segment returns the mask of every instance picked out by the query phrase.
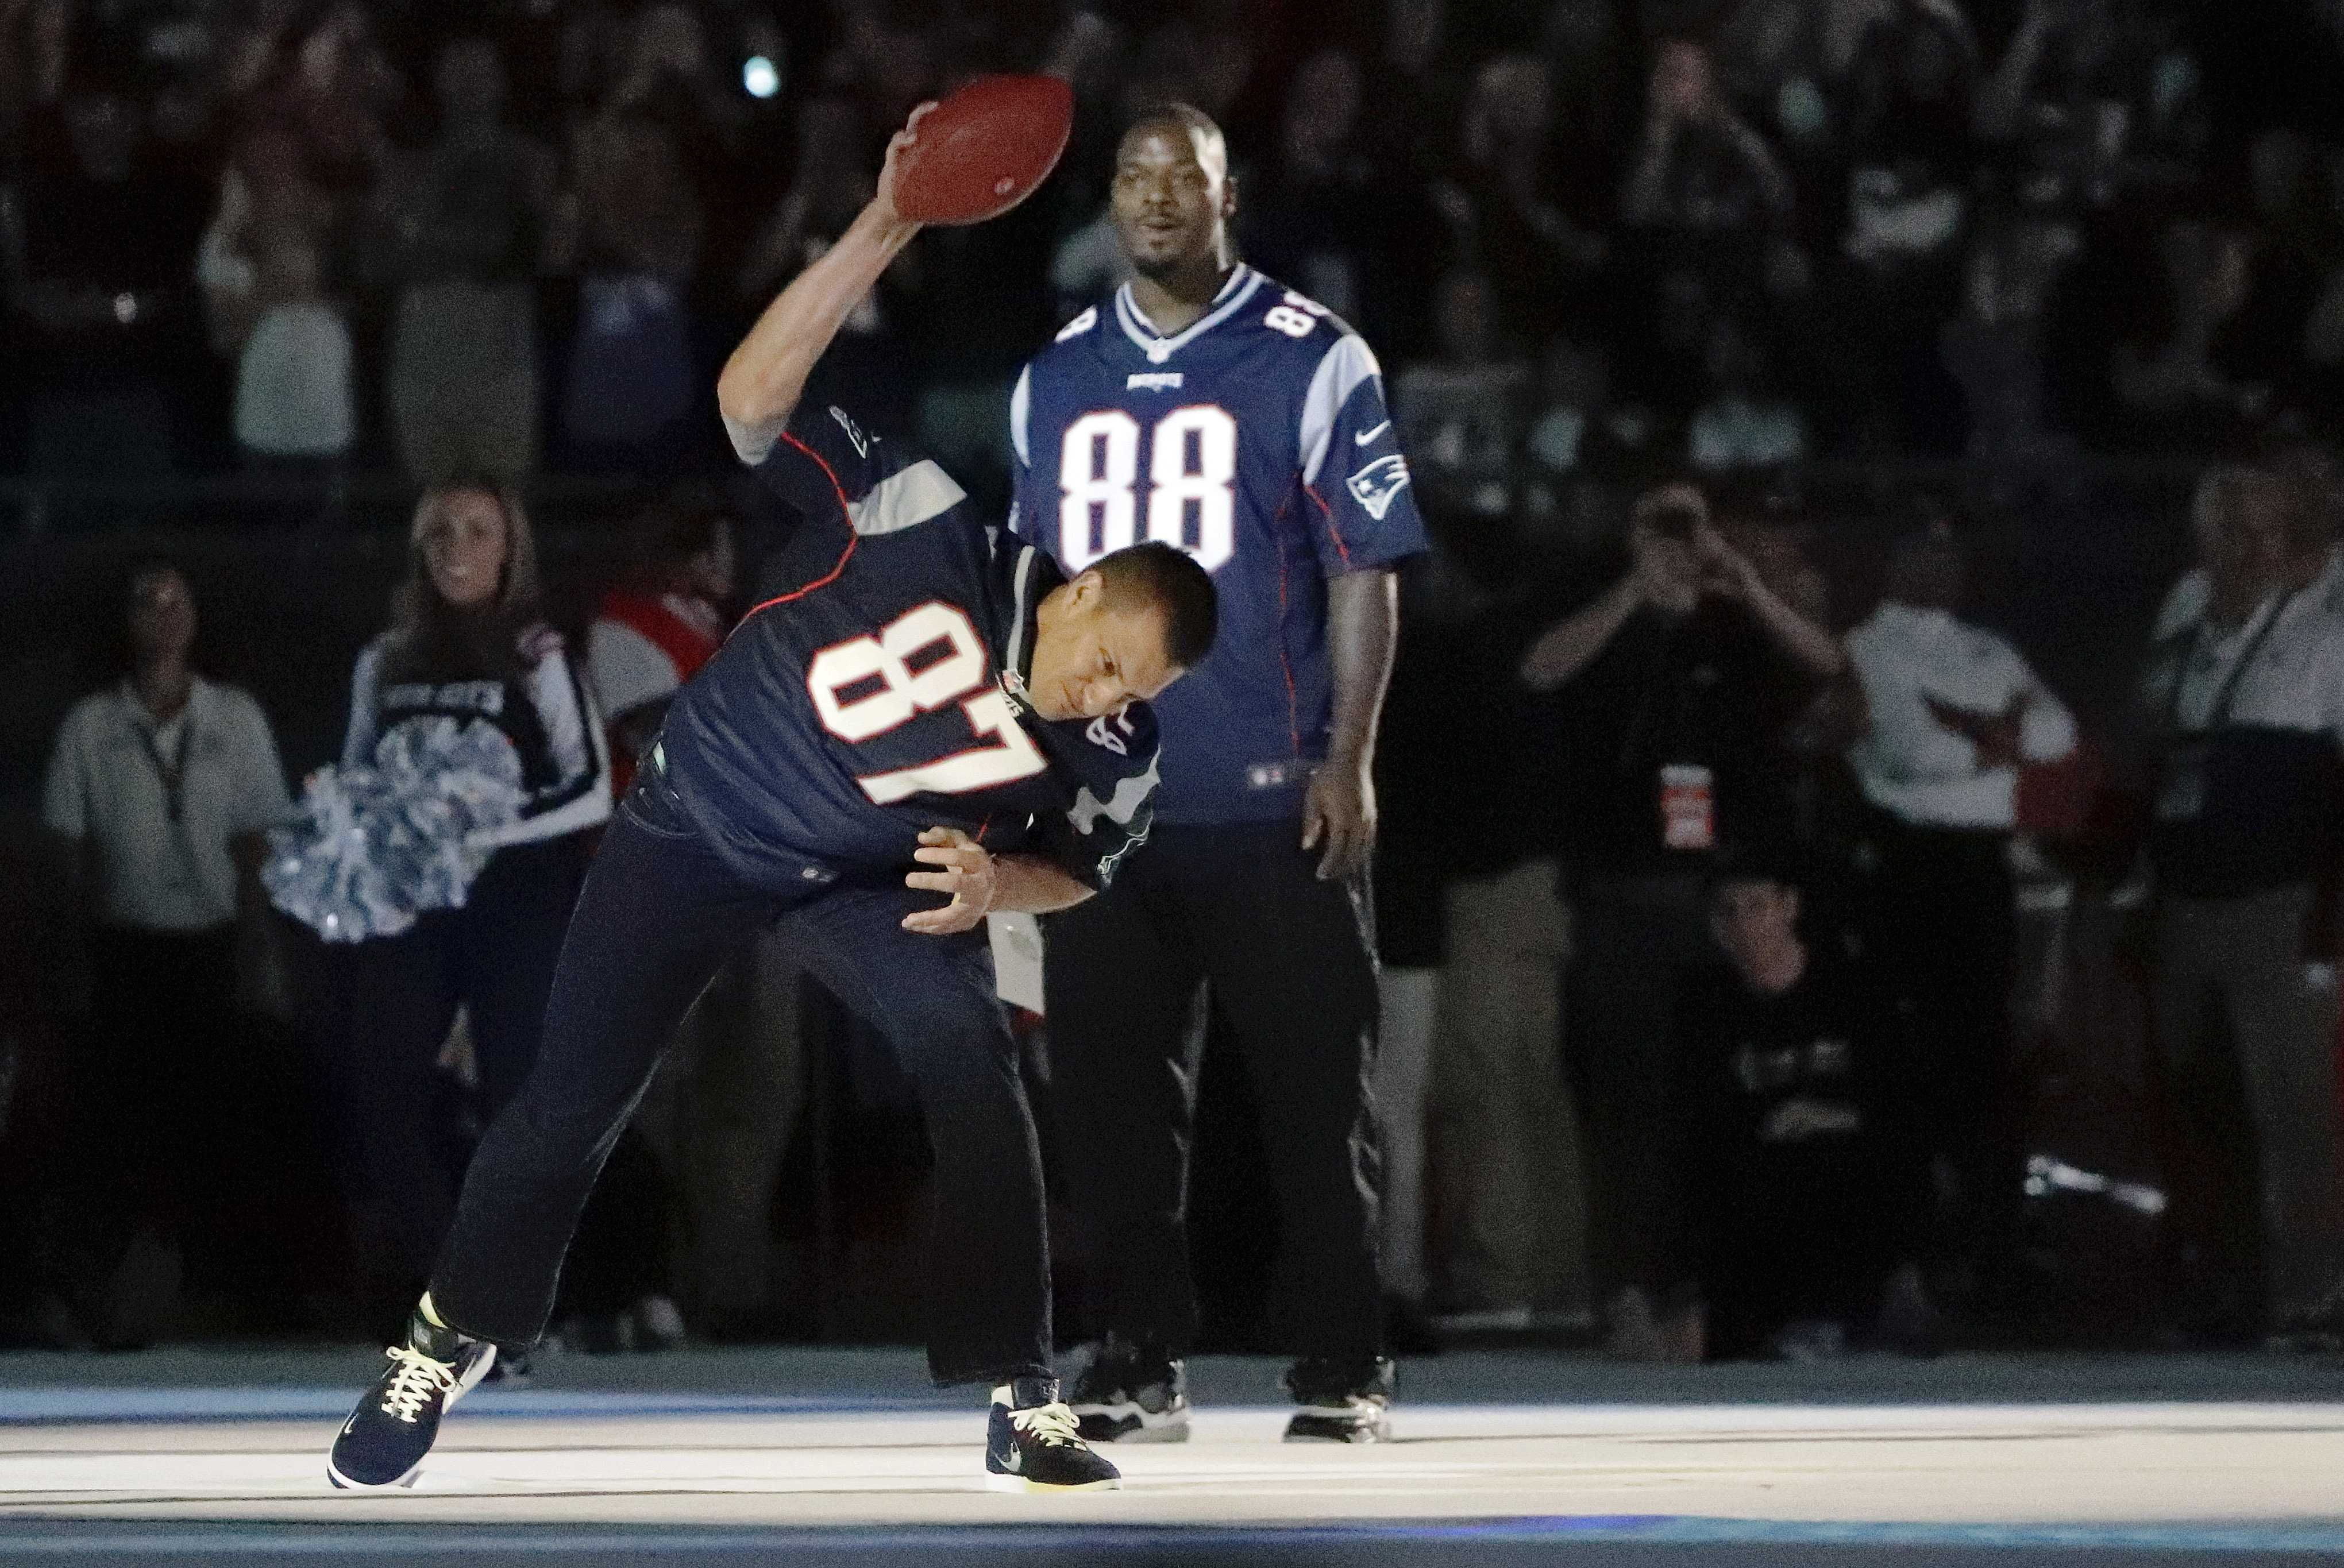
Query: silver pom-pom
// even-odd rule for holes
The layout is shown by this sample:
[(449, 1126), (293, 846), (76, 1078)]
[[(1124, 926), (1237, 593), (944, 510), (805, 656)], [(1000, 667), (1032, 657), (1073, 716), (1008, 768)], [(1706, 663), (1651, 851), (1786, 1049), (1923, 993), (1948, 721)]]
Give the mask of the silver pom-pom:
[(523, 799), (519, 759), (509, 739), (487, 722), (437, 716), (403, 722), (380, 738), (371, 767), (323, 769), (306, 784), (300, 823), (272, 834), (272, 854), (261, 875), (274, 905), (330, 941), (357, 941), (406, 930), (426, 910), (460, 907), (491, 850), (475, 846), (476, 835), (512, 821)]

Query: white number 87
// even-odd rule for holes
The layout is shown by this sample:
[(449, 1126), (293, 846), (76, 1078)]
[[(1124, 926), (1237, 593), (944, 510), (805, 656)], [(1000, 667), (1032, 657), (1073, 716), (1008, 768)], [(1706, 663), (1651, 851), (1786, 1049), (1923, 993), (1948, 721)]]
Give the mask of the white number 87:
[[(1217, 570), (1235, 555), (1234, 491), (1238, 422), (1218, 405), (1197, 404), (1172, 410), (1157, 420), (1151, 433), (1147, 538), (1182, 547), (1208, 571)], [(1079, 572), (1102, 557), (1137, 542), (1138, 422), (1126, 412), (1111, 409), (1090, 412), (1068, 424), (1062, 440), (1059, 558), (1068, 572)]]

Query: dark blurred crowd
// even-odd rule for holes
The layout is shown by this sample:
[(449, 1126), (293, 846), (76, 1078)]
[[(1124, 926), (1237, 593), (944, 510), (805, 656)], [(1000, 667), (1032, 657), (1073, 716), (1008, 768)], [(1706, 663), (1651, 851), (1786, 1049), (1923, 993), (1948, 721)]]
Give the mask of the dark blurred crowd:
[[(1051, 184), (1006, 219), (926, 234), (851, 318), (824, 370), (984, 496), (1006, 495), (1008, 388), (1021, 361), (1124, 274), (1105, 196), (1118, 131), (1151, 105), (1192, 102), (1228, 127), (1245, 258), (1355, 323), (1379, 354), (1436, 550), (1412, 568), (1379, 771), (1387, 1263), (1396, 1322), (1461, 1332), (1593, 1329), (1634, 1358), (1905, 1349), (2076, 1314), (2076, 1253), (2135, 1245), (2133, 1315), (2171, 1340), (2333, 1345), (2344, 1327), (2344, 1201), (2333, 920), (2344, 797), (2344, 592), (2333, 447), (2344, 399), (2344, 7), (2311, 0), (2215, 12), (2175, 0), (1427, 0), (1018, 5), (0, 0), (0, 465), (45, 480), (246, 468), (308, 482), (392, 468), (430, 493), (416, 516), (411, 607), (467, 515), (511, 575), (534, 546), (511, 480), (590, 471), (661, 486), (725, 465), (712, 373), (751, 315), (853, 219), (907, 109), (982, 70), (1049, 69), (1077, 88), (1076, 138)], [(87, 915), (91, 1054), (28, 1140), (26, 1050), (0, 1054), (0, 1171), (37, 1174), (46, 1196), (0, 1221), (0, 1250), (35, 1260), (0, 1304), (55, 1340), (138, 1343), (188, 1261), (278, 1328), (342, 1321), (298, 1304), (346, 1290), (362, 1315), (411, 1300), (409, 1277), (325, 1282), (300, 1237), (367, 1233), (421, 1186), (443, 1187), (526, 1058), (452, 920), (364, 986), (266, 910), (260, 837), (292, 809), (261, 708), (192, 668), (195, 584), (159, 562), (129, 574), (119, 683), (74, 709), (52, 750), (42, 813)], [(887, 1092), (808, 1065), (819, 1001), (755, 952), (695, 1012), (581, 1237), (569, 1320), (598, 1349), (805, 1329), (790, 1299), (885, 1221), (836, 1210), (785, 1247), (777, 1173), (840, 1101)], [(754, 591), (773, 526), (686, 485), (644, 516), (607, 595), (500, 604), (499, 668), (543, 709), (551, 774), (607, 801), (672, 694)], [(2083, 523), (2082, 455), (2118, 452), (2181, 474), (2139, 529), (2195, 547), (2147, 636), (2090, 646), (2092, 703), (2043, 673), (1975, 569)], [(1267, 1232), (1228, 1152), (1197, 1176), (1207, 1249)], [(1832, 463), (1966, 458), (1945, 482), (1827, 493)], [(284, 1025), (276, 1101), (232, 1093), (266, 1017)], [(2071, 624), (2108, 626), (2104, 580), (2030, 585)], [(420, 1272), (432, 1217), (410, 1215), (392, 1271)], [(277, 1176), (204, 1164), (225, 1146), (282, 1155)], [(561, 858), (573, 879), (593, 824), (563, 818)], [(351, 1000), (391, 992), (415, 1004), (403, 1023)]]
[(2344, 120), (2332, 99), (2340, 26), (2328, 0), (2295, 0), (2225, 14), (2172, 0), (1564, 0), (1544, 7), (1437, 0), (1193, 0), (1186, 5), (615, 3), (232, 0), (12, 0), (0, 14), (0, 257), (7, 275), (7, 466), (40, 473), (395, 464), (412, 476), (675, 467), (709, 455), (706, 374), (741, 321), (852, 216), (905, 107), (986, 69), (1046, 69), (1071, 78), (1081, 97), (1074, 146), (1043, 196), (1005, 221), (928, 236), (859, 313), (840, 354), (951, 458), (998, 471), (1002, 388), (1027, 348), (1119, 272), (1103, 211), (1108, 156), (1120, 126), (1150, 103), (1191, 101), (1231, 130), (1247, 255), (1355, 323), (1393, 368), (1420, 467), (1470, 481), (1508, 466), (1727, 469), (1838, 455), (2208, 449), (2248, 430), (2333, 421), (2344, 357)]

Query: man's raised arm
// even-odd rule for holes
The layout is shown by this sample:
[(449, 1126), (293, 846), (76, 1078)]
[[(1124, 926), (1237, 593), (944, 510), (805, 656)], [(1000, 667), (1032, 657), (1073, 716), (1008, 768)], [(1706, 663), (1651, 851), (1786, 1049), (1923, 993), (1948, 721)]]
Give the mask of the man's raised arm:
[(918, 122), (935, 105), (926, 104), (914, 110), (904, 129), (892, 137), (875, 196), (833, 248), (800, 273), (771, 304), (727, 361), (718, 381), (719, 407), (736, 453), (747, 464), (762, 462), (790, 419), (812, 370), (844, 321), (922, 226), (897, 215), (893, 197), (898, 157), (915, 137)]

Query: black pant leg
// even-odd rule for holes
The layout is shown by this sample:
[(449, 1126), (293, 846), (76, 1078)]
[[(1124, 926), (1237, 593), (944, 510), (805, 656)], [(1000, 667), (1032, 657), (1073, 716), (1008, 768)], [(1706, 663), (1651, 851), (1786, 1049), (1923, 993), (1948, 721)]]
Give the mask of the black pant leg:
[(1702, 891), (1693, 878), (1658, 877), (1589, 881), (1574, 890), (1571, 952), (1565, 980), (1563, 1049), (1581, 1121), (1592, 1272), (1604, 1299), (1629, 1286), (1656, 1294), (1686, 1282), (1694, 1268), (1675, 1126), (1685, 1101), (1678, 1060), (1679, 997), (1686, 967), (1711, 956)]
[(1993, 1264), (2013, 1246), (2020, 1198), (2023, 1117), (2013, 1070), (2009, 1002), (2015, 966), (2016, 919), (2006, 836), (1994, 833), (1935, 830), (1895, 825), (1883, 835), (1886, 924), (1883, 936), (1893, 975), (1911, 1007), (1916, 1044), (1928, 1076), (1925, 1100), (1927, 1141), (1955, 1178), (1957, 1191), (1946, 1241), (1956, 1253), (1975, 1262)]
[(470, 1015), (480, 1081), (480, 1109), (483, 1124), (493, 1120), (526, 1080), (540, 1049), (547, 1005), (566, 933), (590, 862), (585, 836), (574, 834), (546, 842), (506, 847), (493, 856), (449, 925), (449, 955)]
[(94, 1035), (76, 1070), (82, 1121), (74, 1189), (80, 1193), (77, 1250), (96, 1270), (111, 1269), (133, 1234), (142, 1228), (179, 1244), (193, 1263), (234, 1151), (219, 1142), (236, 1106), (229, 1044), (234, 974), (233, 930), (183, 932), (99, 926), (90, 932)]
[(884, 1034), (918, 1095), (935, 1158), (933, 1227), (929, 1244), (928, 1354), (931, 1372), (939, 1383), (1002, 1383), (1018, 1376), (1048, 1375), (1051, 1366), (1049, 1258), (1040, 1152), (984, 928), (944, 938), (907, 931), (900, 925), (906, 913), (935, 906), (935, 895), (897, 887), (838, 890), (786, 915), (780, 929), (815, 976), (852, 1010)]
[(350, 1195), (361, 1291), (369, 1297), (403, 1297), (423, 1278), (454, 1208), (454, 1188), (436, 1142), (441, 1077), (435, 1065), (460, 1002), (434, 920), (429, 916), (406, 931), (331, 950), (338, 1023), (320, 1041), (335, 1091), (337, 1134)]
[(1191, 932), (1177, 916), (1164, 869), (1176, 829), (1163, 829), (1128, 858), (1111, 890), (1046, 921), (1046, 1010), (1067, 1201), (1077, 1217), (1092, 1273), (1086, 1294), (1095, 1327), (1186, 1353), (1197, 1334), (1197, 1311), (1186, 1228), (1197, 1051), (1201, 1040), (1196, 1007), (1202, 973)]
[(604, 838), (571, 922), (554, 980), (537, 1060), (519, 1093), (490, 1127), (467, 1175), (458, 1212), (430, 1280), (434, 1302), (447, 1321), (468, 1332), (503, 1344), (527, 1344), (540, 1336), (551, 1308), (562, 1259), (589, 1192), (679, 1021), (729, 954), (753, 927), (771, 918), (781, 900), (741, 881), (689, 832), (639, 819), (630, 800)]
[(1364, 889), (1317, 879), (1317, 857), (1300, 850), (1298, 824), (1284, 821), (1172, 830), (1170, 848), (1186, 919), (1204, 955), (1208, 983), (1247, 1061), (1262, 1117), (1265, 1149), (1279, 1198), (1282, 1242), (1273, 1299), (1282, 1338), (1300, 1355), (1352, 1361), (1381, 1353), (1379, 1257), (1380, 1166), (1370, 1085), (1379, 1010)]

